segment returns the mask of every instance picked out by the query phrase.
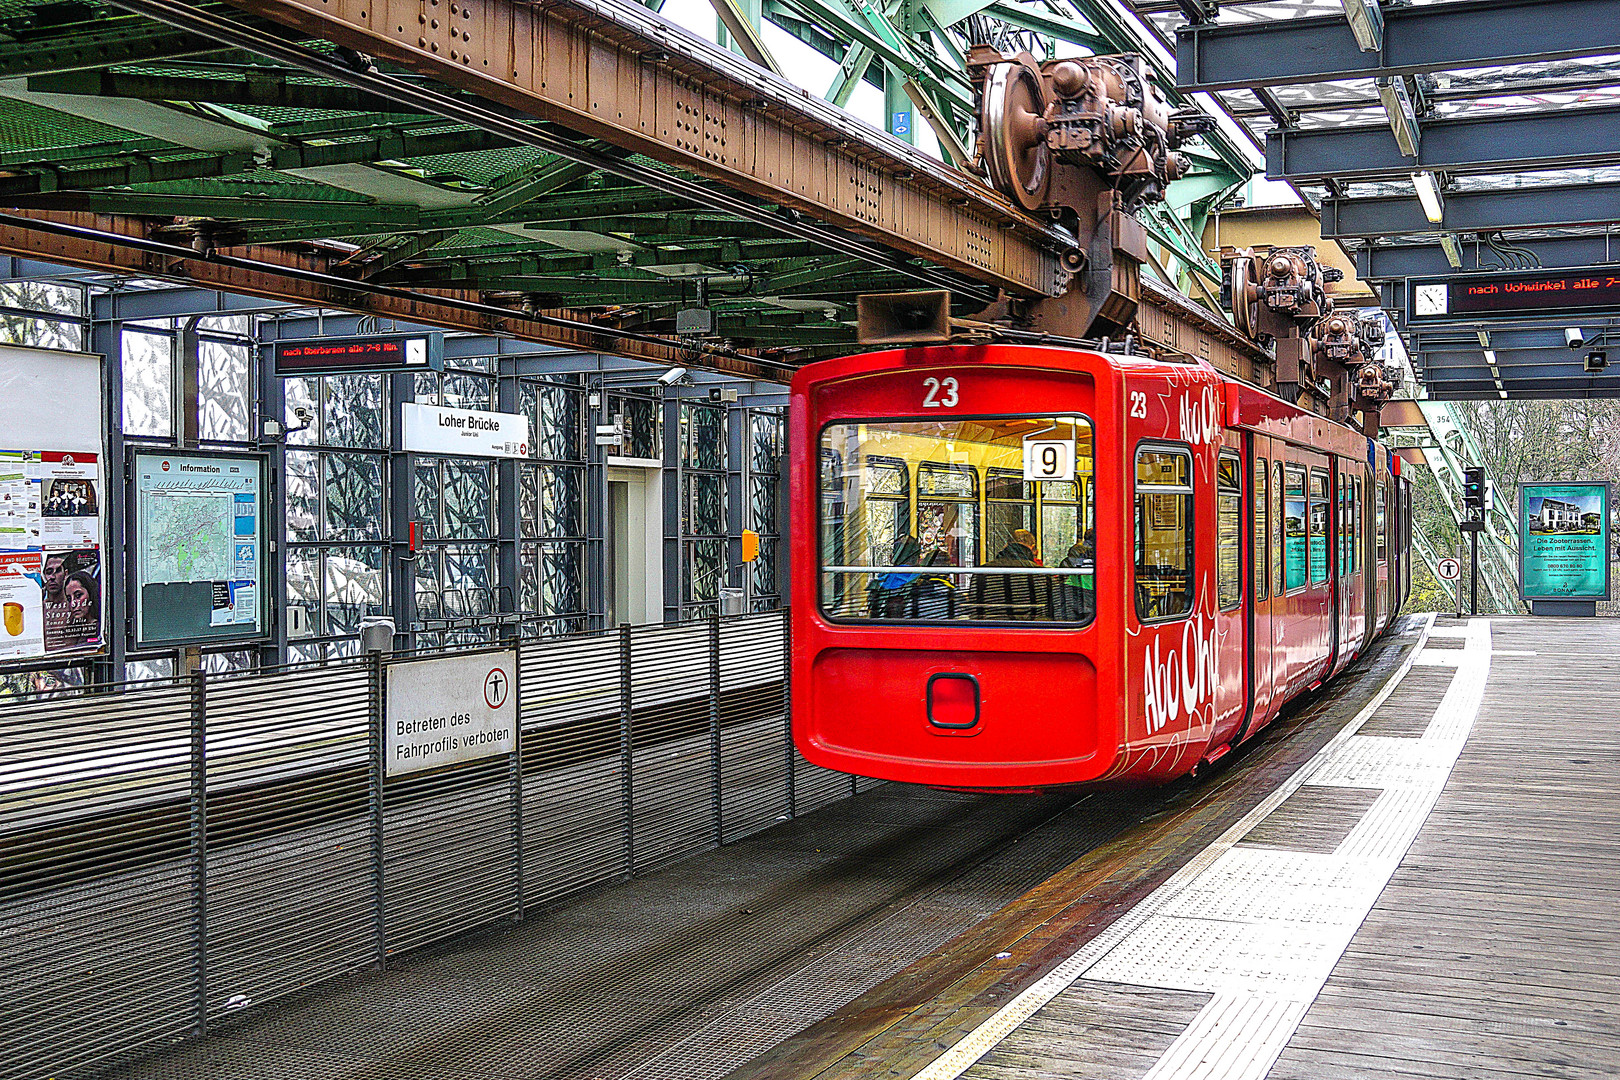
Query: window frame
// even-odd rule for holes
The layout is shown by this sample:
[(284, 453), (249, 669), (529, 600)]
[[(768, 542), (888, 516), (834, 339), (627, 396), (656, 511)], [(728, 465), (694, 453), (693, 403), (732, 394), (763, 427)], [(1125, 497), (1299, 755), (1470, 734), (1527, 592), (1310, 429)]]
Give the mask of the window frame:
[[(1243, 539), (1244, 533), (1243, 508), (1245, 470), (1241, 454), (1234, 450), (1224, 448), (1218, 453), (1214, 491), (1217, 534), (1215, 560), (1217, 604), (1218, 611), (1227, 612), (1241, 608), (1245, 596)], [(1221, 578), (1221, 553), (1223, 518), (1222, 498), (1236, 497), (1237, 503), (1235, 518), (1235, 537), (1238, 548), (1236, 565), (1238, 578), (1231, 584), (1230, 603), (1225, 602), (1225, 585)], [(1229, 462), (1233, 465), (1232, 474), (1236, 479), (1235, 491), (1224, 489), (1222, 465)]]
[[(1284, 540), (1282, 557), (1283, 573), (1283, 590), (1281, 595), (1287, 596), (1309, 587), (1309, 547), (1310, 533), (1309, 522), (1310, 508), (1308, 467), (1304, 464), (1291, 461), (1283, 461), (1284, 482), (1282, 487)], [(1301, 583), (1291, 588), (1287, 585), (1288, 571), (1286, 520), (1286, 506), (1289, 495), (1288, 482), (1292, 473), (1298, 473), (1300, 480), (1300, 499), (1304, 504), (1303, 524), (1304, 528), (1304, 565)]]
[[(822, 512), (825, 506), (820, 480), (820, 451), (826, 450), (825, 441), (828, 429), (841, 425), (914, 424), (934, 422), (936, 418), (913, 415), (889, 415), (881, 416), (851, 416), (828, 418), (815, 432), (813, 444), (818, 451), (818, 481), (815, 536), (816, 615), (831, 625), (852, 627), (913, 628), (951, 627), (1046, 632), (1084, 633), (1098, 624), (1098, 611), (1094, 610), (1086, 620), (1078, 623), (972, 619), (929, 621), (917, 619), (879, 619), (834, 615), (826, 609), (820, 579), (827, 562)], [(1080, 488), (1082, 515), (1087, 504), (1084, 499), (1087, 492), (1096, 493), (1098, 429), (1094, 416), (1078, 409), (1059, 412), (980, 414), (943, 417), (938, 420), (967, 421), (976, 420), (1051, 419), (1055, 416), (1082, 424), (1091, 440), (1091, 469), (1086, 483)], [(914, 478), (914, 463), (886, 455), (866, 455), (866, 459), (902, 464), (907, 483), (905, 503), (908, 527), (915, 527), (921, 485)], [(973, 507), (976, 520), (975, 542), (982, 547), (985, 527), (983, 518), (988, 484), (980, 482), (975, 469), (976, 486), (975, 497), (929, 496), (931, 500), (956, 502)], [(839, 522), (847, 522), (849, 501), (841, 498), (845, 516)], [(1039, 484), (1033, 504), (1039, 514)], [(899, 498), (879, 493), (876, 498)], [(953, 468), (955, 463), (942, 463)]]
[[(1196, 457), (1190, 444), (1160, 439), (1138, 440), (1131, 457), (1133, 535), (1131, 571), (1131, 592), (1138, 623), (1145, 626), (1184, 621), (1193, 615), (1197, 607), (1195, 580), (1197, 568), (1197, 537)], [(1140, 546), (1137, 542), (1139, 482), (1135, 477), (1143, 452), (1159, 451), (1180, 454), (1186, 457), (1188, 481), (1184, 489), (1179, 486), (1170, 486), (1157, 493), (1182, 495), (1187, 499), (1186, 522), (1189, 585), (1187, 591), (1189, 601), (1186, 609), (1179, 613), (1148, 618), (1143, 615), (1138, 587), (1138, 573), (1142, 566)]]
[(1309, 478), (1313, 483), (1319, 476), (1322, 481), (1322, 495), (1319, 499), (1314, 493), (1314, 483), (1308, 485), (1306, 498), (1307, 506), (1307, 586), (1315, 586), (1328, 583), (1332, 580), (1333, 555), (1328, 541), (1333, 532), (1330, 521), (1324, 520), (1323, 526), (1324, 532), (1323, 538), (1324, 558), (1323, 577), (1319, 579), (1310, 576), (1311, 562), (1310, 541), (1316, 538), (1312, 526), (1312, 504), (1319, 502), (1325, 506), (1332, 506), (1332, 486), (1329, 472), (1324, 466), (1309, 466)]

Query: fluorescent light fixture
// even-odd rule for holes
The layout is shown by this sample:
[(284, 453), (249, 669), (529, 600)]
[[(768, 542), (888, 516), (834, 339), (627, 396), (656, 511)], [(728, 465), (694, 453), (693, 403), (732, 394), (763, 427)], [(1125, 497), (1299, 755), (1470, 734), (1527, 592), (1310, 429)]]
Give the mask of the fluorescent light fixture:
[(1440, 244), (1449, 264), (1454, 268), (1460, 269), (1463, 264), (1461, 250), (1455, 235), (1443, 232), (1440, 236)]
[(1440, 223), (1444, 216), (1444, 202), (1435, 177), (1430, 171), (1419, 171), (1410, 175), (1418, 198), (1423, 208), (1427, 220), (1432, 223)]
[(1484, 356), (1488, 364), (1494, 368), (1498, 361), (1494, 350), (1486, 349), (1484, 352)]
[(1379, 94), (1398, 146), (1402, 154), (1413, 158), (1417, 156), (1421, 134), (1412, 100), (1402, 77), (1378, 80)]
[(1508, 395), (1505, 389), (1499, 389), (1498, 391), (1500, 398), (1504, 400), (1508, 399)]
[(1377, 52), (1381, 50), (1384, 22), (1379, 0), (1341, 0), (1347, 20), (1360, 50), (1364, 52)]
[(1477, 338), (1482, 348), (1489, 349), (1490, 345), (1489, 333), (1483, 329), (1477, 329), (1476, 334)]

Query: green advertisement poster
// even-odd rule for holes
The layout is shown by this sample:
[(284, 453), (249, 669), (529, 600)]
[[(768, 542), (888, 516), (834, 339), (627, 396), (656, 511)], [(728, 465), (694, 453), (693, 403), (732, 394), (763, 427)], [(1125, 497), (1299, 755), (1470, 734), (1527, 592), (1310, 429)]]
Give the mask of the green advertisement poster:
[(1609, 494), (1607, 483), (1533, 483), (1520, 486), (1520, 592), (1525, 599), (1607, 599), (1609, 586), (1607, 524), (1609, 517)]

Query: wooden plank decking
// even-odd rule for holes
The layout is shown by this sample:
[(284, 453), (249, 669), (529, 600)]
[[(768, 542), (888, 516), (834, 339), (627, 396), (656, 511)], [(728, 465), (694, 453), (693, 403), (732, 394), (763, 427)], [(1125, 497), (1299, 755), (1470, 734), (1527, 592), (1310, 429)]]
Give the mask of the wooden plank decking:
[(1482, 709), (1438, 804), (1272, 1071), (1271, 1080), (1332, 1080), (1343, 1077), (1609, 1077), (1620, 1075), (1620, 619), (1492, 619), (1493, 658)]

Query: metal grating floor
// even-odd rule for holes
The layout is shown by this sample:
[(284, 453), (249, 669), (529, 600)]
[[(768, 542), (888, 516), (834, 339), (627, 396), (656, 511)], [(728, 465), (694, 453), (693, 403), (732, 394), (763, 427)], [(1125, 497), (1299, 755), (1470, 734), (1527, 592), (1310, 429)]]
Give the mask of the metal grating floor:
[(958, 795), (887, 784), (736, 844), (689, 858), (657, 873), (582, 893), (514, 926), (470, 935), (397, 958), (387, 972), (359, 974), (250, 1013), (208, 1038), (129, 1063), (111, 1074), (131, 1080), (331, 1080), (386, 1076), (393, 1080), (586, 1080), (718, 1077), (948, 941), (1125, 825), (1132, 814), (1095, 813), (1099, 796), (1079, 807), (1073, 794), (1037, 798)]

